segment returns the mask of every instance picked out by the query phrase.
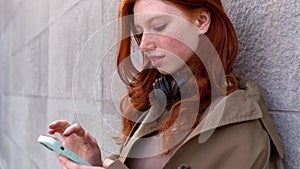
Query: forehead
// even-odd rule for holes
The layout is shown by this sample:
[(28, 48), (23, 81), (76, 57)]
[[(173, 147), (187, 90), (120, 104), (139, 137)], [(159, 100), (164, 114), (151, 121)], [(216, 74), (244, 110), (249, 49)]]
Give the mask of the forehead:
[(164, 2), (161, 0), (137, 0), (135, 3), (133, 11), (135, 15), (134, 14), (134, 18), (135, 22), (141, 22), (156, 16), (162, 15), (177, 16), (183, 18), (188, 19), (184, 12), (185, 11), (183, 11), (173, 4), (168, 2)]
[(171, 14), (174, 13), (178, 12), (179, 9), (174, 6), (173, 4), (164, 2), (161, 0), (137, 0), (134, 5), (134, 13), (136, 14), (143, 13), (160, 12), (166, 12)]

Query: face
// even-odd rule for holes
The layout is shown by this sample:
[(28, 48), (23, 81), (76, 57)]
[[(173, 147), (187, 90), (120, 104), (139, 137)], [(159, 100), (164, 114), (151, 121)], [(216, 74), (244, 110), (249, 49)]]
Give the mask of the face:
[(172, 4), (163, 2), (160, 0), (139, 0), (135, 2), (134, 11), (134, 22), (135, 28), (141, 40), (139, 48), (151, 62), (153, 66), (157, 68), (162, 74), (171, 74), (175, 73), (186, 64), (186, 63), (191, 57), (197, 49), (199, 41), (198, 34), (198, 29), (193, 23), (192, 25), (193, 19), (187, 16), (182, 10)]

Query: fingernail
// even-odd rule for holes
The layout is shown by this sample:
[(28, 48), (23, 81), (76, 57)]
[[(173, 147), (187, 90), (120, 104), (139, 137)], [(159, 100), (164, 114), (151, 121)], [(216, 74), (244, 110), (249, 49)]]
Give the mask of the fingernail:
[(66, 129), (63, 133), (63, 135), (68, 135), (68, 131), (70, 130)]
[(60, 162), (62, 159), (61, 155), (58, 155), (57, 157)]

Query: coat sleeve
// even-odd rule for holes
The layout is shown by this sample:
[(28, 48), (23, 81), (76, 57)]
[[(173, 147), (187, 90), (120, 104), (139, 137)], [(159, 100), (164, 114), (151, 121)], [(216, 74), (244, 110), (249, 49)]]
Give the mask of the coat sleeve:
[(274, 166), (270, 164), (271, 150), (271, 143), (268, 134), (262, 126), (259, 119), (237, 123), (221, 127), (216, 129), (213, 134), (206, 142), (202, 143), (197, 142), (199, 137), (195, 137), (186, 143), (179, 149), (175, 152), (171, 160), (167, 164), (165, 168), (177, 168), (180, 166), (184, 165), (191, 169), (213, 169), (217, 168), (228, 169), (282, 169), (282, 166)]

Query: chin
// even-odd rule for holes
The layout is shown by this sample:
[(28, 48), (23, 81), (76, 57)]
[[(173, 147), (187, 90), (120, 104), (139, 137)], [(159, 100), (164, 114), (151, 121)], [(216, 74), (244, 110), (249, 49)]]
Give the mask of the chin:
[(165, 69), (159, 68), (157, 68), (160, 73), (164, 75), (171, 74), (175, 73), (173, 72)]
[(166, 70), (159, 68), (156, 69), (162, 74), (164, 75), (171, 74), (166, 71)]

